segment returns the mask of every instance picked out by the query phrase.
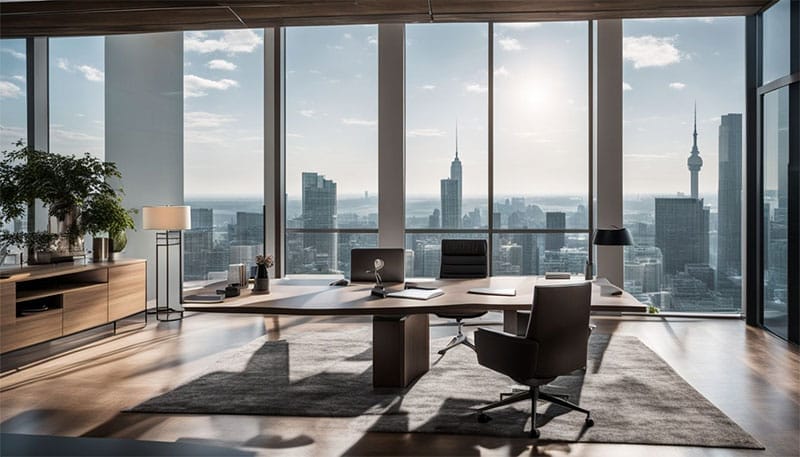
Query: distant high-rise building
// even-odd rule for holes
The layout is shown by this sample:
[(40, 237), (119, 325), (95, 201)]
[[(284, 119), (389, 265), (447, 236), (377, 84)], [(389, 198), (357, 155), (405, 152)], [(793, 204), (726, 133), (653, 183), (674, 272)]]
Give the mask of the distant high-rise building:
[(709, 210), (703, 207), (703, 199), (675, 197), (673, 198), (655, 198), (655, 245), (662, 250), (663, 258), (663, 274), (674, 274), (684, 271), (687, 264), (709, 264)]
[[(546, 229), (566, 229), (566, 214), (563, 212), (546, 212)], [(565, 246), (565, 233), (547, 233), (545, 236), (545, 251), (557, 251)]]
[(738, 276), (741, 272), (741, 216), (742, 164), (742, 114), (735, 113), (722, 115), (719, 130), (719, 176), (718, 180), (717, 259), (717, 273), (720, 279), (732, 276)]
[(699, 154), (699, 150), (697, 146), (696, 108), (695, 104), (694, 118), (693, 145), (687, 163), (688, 168), (690, 172), (691, 190), (691, 198), (697, 199), (699, 194), (698, 185), (698, 175), (703, 163), (703, 161)]
[(230, 240), (231, 245), (240, 245), (244, 246), (263, 245), (264, 237), (264, 218), (262, 213), (244, 212), (236, 212), (236, 225)]
[[(337, 184), (331, 180), (325, 179), (323, 175), (311, 172), (302, 172), (302, 214), (303, 228), (312, 229), (331, 229), (336, 228), (337, 196)], [(332, 233), (304, 233), (303, 238), (303, 250), (309, 252), (313, 252), (314, 259), (311, 268), (314, 272), (332, 272), (337, 271), (337, 253), (336, 236)]]
[(442, 228), (460, 228), (462, 224), (462, 166), (458, 154), (458, 147), (457, 126), (456, 129), (456, 140), (455, 157), (450, 166), (450, 177), (441, 180), (441, 186), (440, 190), (441, 200), (441, 220)]
[(438, 209), (434, 209), (433, 213), (429, 216), (428, 223), (428, 228), (439, 228), (441, 227), (440, 222), (440, 210)]
[(213, 229), (213, 209), (207, 208), (196, 208), (192, 207), (191, 210), (191, 225), (192, 229)]

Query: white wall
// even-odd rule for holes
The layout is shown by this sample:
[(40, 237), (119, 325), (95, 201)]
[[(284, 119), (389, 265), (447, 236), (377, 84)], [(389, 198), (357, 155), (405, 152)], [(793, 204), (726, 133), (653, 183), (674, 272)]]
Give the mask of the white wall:
[[(123, 175), (122, 186), (125, 192), (124, 206), (140, 210), (135, 217), (137, 232), (128, 232), (129, 242), (124, 254), (128, 257), (146, 258), (148, 262), (148, 299), (155, 299), (155, 232), (141, 230), (141, 208), (146, 205), (179, 205), (183, 203), (183, 32), (110, 36), (105, 41), (105, 142), (106, 160), (116, 163)], [(171, 281), (175, 287), (172, 291), (173, 301), (177, 301), (177, 277), (173, 276)], [(171, 274), (177, 274), (177, 264), (171, 264)]]

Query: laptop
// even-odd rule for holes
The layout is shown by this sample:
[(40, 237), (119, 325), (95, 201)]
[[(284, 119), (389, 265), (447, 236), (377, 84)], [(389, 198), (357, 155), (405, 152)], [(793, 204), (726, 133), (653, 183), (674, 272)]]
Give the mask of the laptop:
[(351, 259), (350, 282), (375, 282), (374, 265), (375, 259), (379, 258), (383, 260), (384, 266), (380, 271), (380, 275), (384, 283), (400, 283), (404, 282), (405, 256), (405, 250), (402, 248), (357, 248), (351, 250)]

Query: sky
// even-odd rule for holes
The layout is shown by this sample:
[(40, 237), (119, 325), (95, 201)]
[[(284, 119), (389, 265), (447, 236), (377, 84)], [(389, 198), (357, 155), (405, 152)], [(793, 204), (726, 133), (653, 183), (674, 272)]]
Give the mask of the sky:
[[(624, 193), (631, 195), (688, 193), (689, 177), (685, 162), (691, 148), (692, 109), (697, 102), (699, 148), (705, 164), (700, 173), (700, 194), (716, 192), (719, 115), (744, 111), (744, 18), (692, 19), (672, 20), (624, 20)], [(586, 195), (587, 23), (496, 24), (494, 31), (495, 133), (495, 195)], [(286, 33), (286, 101), (287, 193), (290, 199), (301, 197), (300, 173), (314, 170), (337, 182), (340, 197), (377, 193), (377, 26), (289, 27)], [(406, 101), (407, 195), (438, 197), (440, 179), (447, 177), (454, 152), (458, 125), (458, 150), (464, 167), (464, 198), (486, 197), (488, 153), (488, 26), (484, 24), (413, 24), (406, 28)], [(185, 194), (190, 197), (260, 196), (263, 188), (263, 33), (260, 29), (184, 33)], [(51, 149), (57, 152), (103, 154), (103, 37), (50, 39)], [(25, 60), (23, 40), (0, 41), (0, 138), (3, 148), (25, 133)]]

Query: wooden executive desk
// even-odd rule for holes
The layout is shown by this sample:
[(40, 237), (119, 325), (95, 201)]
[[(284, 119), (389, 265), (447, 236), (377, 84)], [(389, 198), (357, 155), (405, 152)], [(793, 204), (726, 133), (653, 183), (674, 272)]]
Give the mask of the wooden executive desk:
[[(327, 281), (291, 279), (273, 280), (270, 295), (251, 294), (249, 290), (243, 290), (240, 297), (230, 298), (220, 304), (184, 304), (186, 311), (228, 313), (303, 315), (373, 315), (373, 386), (378, 387), (404, 387), (429, 370), (429, 314), (448, 311), (504, 311), (504, 330), (514, 333), (517, 328), (517, 310), (530, 310), (534, 285), (564, 283), (573, 280), (546, 280), (542, 277), (529, 276), (525, 277), (495, 277), (465, 280), (438, 280), (430, 283), (445, 291), (444, 295), (426, 301), (409, 299), (389, 298), (382, 299), (370, 296), (371, 284), (352, 284), (348, 286), (329, 286)], [(615, 297), (600, 296), (600, 287), (593, 286), (592, 311), (619, 311), (646, 312), (646, 307), (628, 293)], [(468, 290), (480, 287), (516, 289), (516, 297), (470, 294)], [(400, 290), (404, 285), (398, 284), (388, 289)]]

